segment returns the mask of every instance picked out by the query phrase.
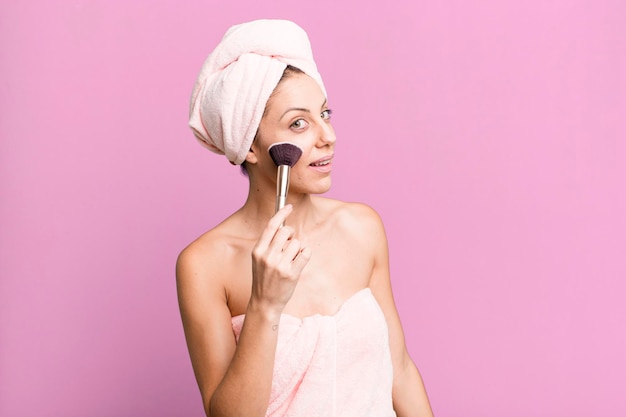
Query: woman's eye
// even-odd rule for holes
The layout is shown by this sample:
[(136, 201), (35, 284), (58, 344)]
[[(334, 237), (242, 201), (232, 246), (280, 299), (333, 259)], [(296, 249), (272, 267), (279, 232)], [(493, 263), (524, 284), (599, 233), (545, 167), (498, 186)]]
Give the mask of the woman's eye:
[(307, 122), (303, 119), (299, 119), (295, 121), (291, 124), (291, 126), (292, 128), (299, 129), (305, 128), (307, 126)]
[(325, 109), (321, 114), (322, 119), (326, 120), (330, 120), (331, 118), (332, 110), (330, 109)]

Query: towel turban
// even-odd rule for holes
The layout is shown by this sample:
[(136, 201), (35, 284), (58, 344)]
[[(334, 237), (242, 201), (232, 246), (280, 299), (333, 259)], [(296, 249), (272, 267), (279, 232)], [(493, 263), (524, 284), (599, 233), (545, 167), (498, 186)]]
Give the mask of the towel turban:
[(309, 40), (305, 31), (295, 23), (285, 20), (264, 19), (236, 25), (228, 30), (221, 41), (205, 61), (193, 89), (190, 105), (189, 124), (199, 142), (215, 153), (224, 154), (233, 164), (240, 164), (244, 162), (257, 131), (268, 100), (288, 65), (296, 67), (315, 80), (325, 96), (326, 91), (314, 60)]

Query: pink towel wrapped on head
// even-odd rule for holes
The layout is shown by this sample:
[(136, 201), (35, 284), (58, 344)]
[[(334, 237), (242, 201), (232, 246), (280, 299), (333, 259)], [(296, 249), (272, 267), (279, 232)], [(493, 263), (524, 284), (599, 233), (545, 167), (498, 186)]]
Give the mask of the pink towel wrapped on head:
[(244, 161), (259, 125), (268, 99), (279, 81), (287, 65), (295, 66), (318, 82), (322, 91), (326, 95), (324, 86), (314, 61), (308, 37), (304, 30), (291, 21), (266, 19), (249, 22), (231, 27), (216, 48), (207, 58), (202, 67), (192, 93), (190, 108), (189, 124), (198, 140), (212, 151), (226, 156), (233, 163), (240, 164)]
[[(266, 417), (396, 417), (392, 403), (393, 370), (389, 348), (389, 334), (384, 316), (370, 289), (366, 288), (356, 293), (344, 303), (338, 312), (331, 316), (315, 315), (301, 319), (285, 314), (281, 317), (270, 400)], [(245, 318), (243, 314), (232, 319), (234, 333), (238, 340)]]

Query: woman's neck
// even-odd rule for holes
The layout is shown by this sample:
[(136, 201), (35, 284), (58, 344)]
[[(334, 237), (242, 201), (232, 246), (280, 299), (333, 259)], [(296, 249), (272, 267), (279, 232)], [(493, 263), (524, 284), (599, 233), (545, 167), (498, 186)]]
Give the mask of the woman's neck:
[[(258, 191), (250, 190), (246, 201), (239, 211), (249, 228), (256, 230), (260, 233), (265, 227), (270, 218), (275, 214), (275, 193), (262, 192)], [(318, 211), (313, 197), (309, 194), (292, 194), (287, 195), (287, 204), (291, 204), (294, 210), (287, 219), (285, 223), (295, 229), (296, 233), (308, 230), (317, 223)]]

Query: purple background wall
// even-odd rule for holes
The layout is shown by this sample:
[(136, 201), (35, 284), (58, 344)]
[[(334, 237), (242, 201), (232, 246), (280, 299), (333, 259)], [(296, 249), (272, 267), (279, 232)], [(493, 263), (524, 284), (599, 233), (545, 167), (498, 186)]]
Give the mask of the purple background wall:
[(367, 202), (383, 215), (389, 237), (394, 288), (410, 351), (423, 374), (437, 416), (480, 417), (626, 415), (626, 302), (626, 78), (626, 2), (595, 0), (332, 2), (104, 1), (13, 1), (3, 1), (0, 13), (0, 416), (202, 416), (201, 404), (186, 351), (175, 295), (174, 262), (182, 247), (240, 205), (245, 198), (246, 180), (224, 160), (197, 145), (186, 125), (188, 96), (203, 59), (230, 25), (262, 17), (292, 18), (308, 31), (327, 86), (338, 138), (332, 197)]

